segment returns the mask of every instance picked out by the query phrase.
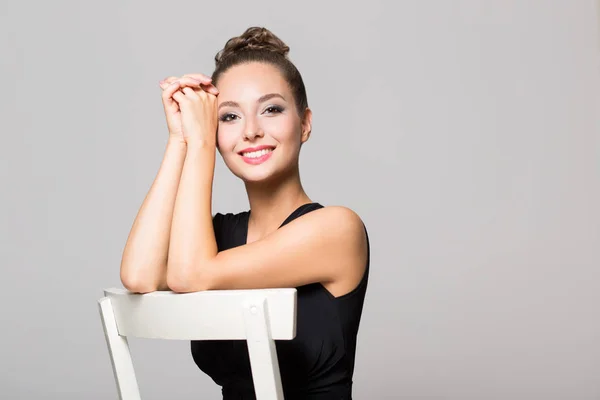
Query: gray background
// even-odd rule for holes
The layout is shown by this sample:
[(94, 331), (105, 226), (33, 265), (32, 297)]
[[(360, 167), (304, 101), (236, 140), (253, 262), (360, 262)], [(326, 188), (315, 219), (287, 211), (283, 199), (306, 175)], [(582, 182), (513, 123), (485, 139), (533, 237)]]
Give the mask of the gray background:
[[(595, 0), (370, 1), (350, 4), (341, 2), (60, 1), (0, 2), (1, 89), (0, 196), (1, 281), (0, 382), (2, 399), (116, 399), (116, 391), (96, 303), (105, 287), (119, 287), (119, 261), (132, 221), (160, 165), (167, 137), (157, 81), (168, 75), (213, 71), (213, 57), (227, 39), (254, 25), (267, 26), (291, 47), (290, 56), (303, 74), (314, 113), (313, 135), (301, 154), (301, 174), (309, 196), (325, 205), (341, 204), (355, 209), (365, 221), (372, 240), (372, 273), (359, 338), (354, 392), (356, 399), (600, 399), (600, 83), (599, 6)], [(188, 343), (132, 339), (131, 345), (143, 399), (218, 399), (220, 389), (192, 363)], [(244, 188), (219, 159), (216, 169), (214, 211), (240, 211), (248, 208)]]

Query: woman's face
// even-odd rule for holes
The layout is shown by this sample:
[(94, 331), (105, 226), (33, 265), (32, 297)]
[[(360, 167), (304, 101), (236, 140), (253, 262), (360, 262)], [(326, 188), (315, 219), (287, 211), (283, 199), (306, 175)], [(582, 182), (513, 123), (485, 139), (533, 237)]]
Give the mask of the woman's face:
[(216, 86), (219, 90), (218, 101), (218, 132), (217, 141), (220, 153), (229, 169), (237, 176), (247, 182), (263, 181), (291, 173), (298, 165), (300, 146), (309, 138), (311, 114), (308, 109), (303, 122), (298, 114), (295, 102), (288, 84), (276, 67), (266, 63), (253, 62), (232, 67), (220, 76)]

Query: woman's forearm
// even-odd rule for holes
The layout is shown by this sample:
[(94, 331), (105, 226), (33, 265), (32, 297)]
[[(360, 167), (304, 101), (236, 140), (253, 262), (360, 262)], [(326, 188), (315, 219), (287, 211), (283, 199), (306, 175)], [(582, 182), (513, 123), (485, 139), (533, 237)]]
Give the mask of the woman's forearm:
[(135, 292), (149, 292), (157, 290), (169, 290), (166, 281), (169, 240), (175, 202), (186, 154), (186, 147), (185, 142), (170, 139), (166, 147), (163, 160), (156, 177), (135, 219), (123, 252), (120, 275), (123, 285), (129, 290)]
[(168, 274), (167, 279), (172, 290), (182, 290), (185, 286), (187, 277), (206, 260), (216, 256), (217, 249), (212, 220), (212, 191), (216, 152), (214, 144), (202, 142), (196, 143), (188, 143), (187, 152), (174, 209), (168, 259)]

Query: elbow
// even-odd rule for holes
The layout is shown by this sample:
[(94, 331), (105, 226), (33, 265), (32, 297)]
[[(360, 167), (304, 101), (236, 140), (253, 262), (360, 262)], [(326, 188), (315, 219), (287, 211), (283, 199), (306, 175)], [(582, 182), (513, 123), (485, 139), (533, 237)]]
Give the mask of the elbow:
[(189, 291), (186, 284), (187, 280), (183, 277), (179, 275), (172, 273), (167, 273), (167, 284), (171, 291), (178, 293), (185, 293)]
[(182, 293), (186, 292), (186, 284), (187, 280), (185, 275), (186, 268), (182, 263), (168, 262), (167, 268), (166, 279), (167, 286), (171, 289), (170, 290), (176, 293)]
[(158, 290), (157, 285), (153, 284), (147, 280), (139, 279), (139, 277), (130, 276), (122, 273), (120, 277), (122, 285), (130, 292), (135, 293), (140, 293), (140, 294), (153, 292)]
[(141, 284), (135, 281), (129, 280), (122, 280), (123, 285), (129, 292), (142, 294), (157, 291), (158, 288), (154, 286), (145, 284)]
[(171, 291), (178, 293), (186, 293), (210, 290), (210, 283), (206, 273), (205, 273), (199, 268), (195, 267), (193, 268), (188, 265), (182, 265), (180, 266), (169, 266), (167, 269), (167, 284)]

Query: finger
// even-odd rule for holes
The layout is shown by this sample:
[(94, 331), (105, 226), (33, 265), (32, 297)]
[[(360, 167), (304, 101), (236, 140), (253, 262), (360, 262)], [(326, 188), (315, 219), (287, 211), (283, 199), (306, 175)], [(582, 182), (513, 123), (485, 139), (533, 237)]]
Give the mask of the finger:
[(190, 101), (189, 100), (186, 96), (181, 90), (177, 90), (177, 91), (173, 93), (172, 98), (178, 103), (180, 107), (185, 106), (186, 103)]
[(180, 87), (186, 86), (199, 87), (199, 82), (194, 80), (190, 78), (175, 78), (173, 79), (169, 79), (159, 82), (159, 84), (163, 90), (176, 81), (179, 82)]
[(170, 76), (166, 78), (160, 81), (159, 80), (159, 84), (163, 89), (169, 85), (173, 82), (179, 79), (175, 76)]
[(202, 99), (206, 94), (205, 90), (203, 85), (194, 86), (196, 85), (192, 86), (184, 86), (179, 90), (182, 90), (184, 94), (188, 95), (191, 99), (197, 99), (199, 95)]
[(198, 73), (194, 74), (187, 74), (183, 76), (198, 80), (201, 84), (201, 87), (206, 91), (211, 93), (215, 95), (218, 95), (219, 93), (218, 89), (212, 83), (212, 78), (204, 74)]
[(179, 89), (181, 85), (180, 81), (177, 80), (168, 85), (164, 84), (162, 85), (165, 85), (162, 95), (163, 99), (170, 99), (175, 91), (179, 90)]
[(179, 90), (180, 86), (178, 80), (170, 84), (163, 90), (162, 97), (163, 104), (167, 113), (173, 113), (179, 111), (179, 104), (173, 99), (173, 94)]
[(159, 82), (160, 87), (164, 90), (171, 83), (176, 80), (180, 81), (181, 85), (182, 86), (199, 87), (203, 90), (211, 93), (216, 96), (220, 93), (215, 86), (210, 83), (205, 84), (205, 83), (200, 82), (194, 78), (189, 76), (185, 76), (180, 78), (176, 77), (169, 77), (164, 80)]
[(189, 87), (194, 89), (198, 91), (202, 91), (203, 84), (189, 77), (185, 78), (181, 77), (179, 80), (181, 84), (181, 88), (185, 87)]
[(186, 95), (186, 96), (189, 100), (190, 101), (197, 101), (205, 98), (206, 97), (206, 93), (201, 89), (193, 89), (189, 87), (185, 87), (180, 90)]
[(169, 77), (159, 82), (159, 84), (163, 89), (167, 87), (172, 83), (175, 81), (179, 81), (181, 86), (187, 86), (198, 87), (203, 83), (198, 80), (188, 76), (184, 76), (182, 77)]
[(220, 93), (219, 92), (217, 88), (214, 85), (210, 84), (202, 84), (202, 83), (198, 86), (204, 91), (210, 93), (216, 96)]
[(201, 86), (203, 90), (217, 96), (219, 93), (218, 89), (213, 85), (211, 84), (207, 85), (203, 85)]
[(211, 82), (212, 80), (212, 78), (204, 74), (200, 73), (195, 73), (191, 74), (185, 74), (184, 77), (189, 77), (197, 80), (203, 83), (207, 84)]

